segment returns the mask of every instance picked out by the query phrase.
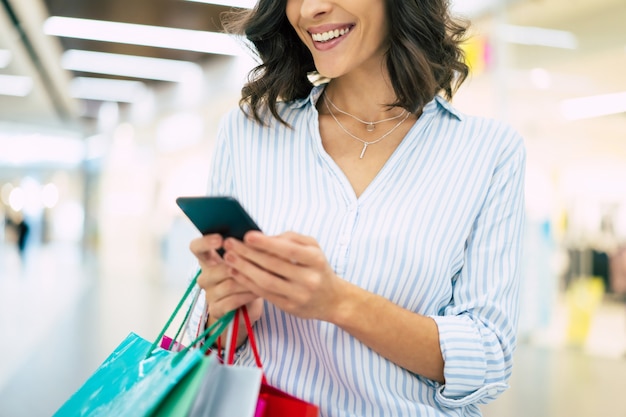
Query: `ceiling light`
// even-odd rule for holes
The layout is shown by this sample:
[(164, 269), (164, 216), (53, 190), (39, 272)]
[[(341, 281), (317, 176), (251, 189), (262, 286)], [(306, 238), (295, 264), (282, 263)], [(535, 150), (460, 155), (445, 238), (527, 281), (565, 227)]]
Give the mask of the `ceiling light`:
[(103, 101), (107, 101), (131, 103), (142, 99), (147, 90), (146, 85), (142, 82), (138, 81), (107, 79), (101, 78), (77, 77), (72, 80), (70, 84), (70, 93), (73, 98)]
[(193, 51), (197, 52), (228, 55), (241, 55), (243, 51), (241, 44), (232, 36), (223, 33), (144, 25), (66, 17), (53, 16), (48, 18), (44, 24), (44, 33), (55, 36), (101, 41)]
[(79, 50), (68, 50), (63, 54), (61, 62), (64, 69), (74, 71), (113, 75), (162, 81), (181, 82), (191, 79), (197, 79), (202, 76), (202, 70), (200, 66), (192, 62), (155, 58), (116, 54)]
[(0, 147), (3, 151), (0, 154), (0, 165), (21, 165), (25, 166), (33, 164), (45, 164), (49, 163), (69, 165), (74, 165), (78, 164), (83, 160), (84, 154), (84, 143), (80, 139), (68, 136), (61, 136), (56, 134), (17, 132), (8, 132), (5, 130), (0, 135)]
[(256, 3), (256, 0), (186, 0), (190, 1), (202, 3), (211, 4), (241, 8), (245, 8), (250, 9), (254, 7)]
[(530, 78), (532, 83), (536, 88), (541, 89), (547, 89), (551, 87), (552, 83), (552, 77), (550, 73), (546, 70), (542, 68), (535, 68), (530, 71)]
[(615, 114), (626, 113), (626, 91), (620, 93), (616, 93), (565, 100), (561, 102), (561, 112), (567, 120), (575, 120), (591, 118)]
[(0, 49), (0, 69), (5, 68), (8, 66), (12, 59), (12, 56), (11, 51), (2, 49)]
[(578, 41), (576, 37), (573, 33), (565, 31), (527, 26), (519, 26), (507, 24), (498, 25), (498, 35), (506, 42), (527, 45), (533, 45), (550, 47), (568, 49), (576, 49), (578, 46)]
[(33, 87), (33, 80), (29, 77), (25, 76), (5, 75), (0, 74), (0, 95), (7, 95), (11, 96), (24, 97), (28, 95), (32, 91)]
[(489, 10), (494, 8), (500, 2), (497, 0), (452, 0), (450, 5), (451, 10), (454, 14), (458, 14), (470, 17), (474, 17)]

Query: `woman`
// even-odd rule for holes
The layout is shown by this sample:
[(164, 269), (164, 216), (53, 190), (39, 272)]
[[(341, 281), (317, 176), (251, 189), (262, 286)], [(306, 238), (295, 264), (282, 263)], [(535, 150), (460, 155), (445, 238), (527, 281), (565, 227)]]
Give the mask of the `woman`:
[[(478, 405), (492, 400), (506, 389), (511, 370), (517, 320), (519, 265), (523, 219), (523, 179), (525, 154), (521, 137), (503, 123), (459, 114), (439, 93), (449, 99), (468, 74), (459, 46), (466, 28), (451, 20), (446, 0), (262, 0), (236, 23), (255, 47), (262, 62), (243, 89), (241, 106), (223, 119), (210, 179), (209, 194), (235, 196), (265, 232), (249, 232), (242, 242), (210, 234), (190, 242), (203, 271), (197, 282), (205, 290), (209, 321), (247, 304), (269, 383), (319, 406), (322, 416), (479, 416)], [(244, 330), (239, 332), (240, 362), (254, 366)], [(314, 85), (310, 82), (312, 70), (330, 81)], [(223, 260), (215, 251), (221, 247), (226, 251)]]

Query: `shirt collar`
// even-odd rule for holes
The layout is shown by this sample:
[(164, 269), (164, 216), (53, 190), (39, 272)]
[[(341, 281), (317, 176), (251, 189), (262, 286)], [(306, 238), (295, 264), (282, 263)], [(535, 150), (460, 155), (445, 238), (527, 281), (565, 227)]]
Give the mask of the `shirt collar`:
[(294, 108), (300, 108), (304, 106), (309, 103), (313, 106), (315, 106), (318, 99), (323, 91), (326, 84), (321, 84), (319, 85), (315, 85), (311, 90), (308, 97), (300, 99), (296, 99), (289, 104), (289, 107)]
[[(439, 95), (436, 95), (435, 98), (424, 107), (424, 113), (430, 112), (439, 109), (442, 111), (450, 114), (460, 121), (463, 120), (463, 115), (455, 108), (446, 99)], [(312, 88), (308, 97), (295, 100), (290, 103), (290, 108), (302, 108), (309, 102), (314, 108), (318, 100), (324, 90), (326, 83), (317, 85)]]
[(448, 101), (443, 97), (437, 94), (434, 99), (429, 105), (435, 103), (439, 106), (439, 108), (455, 117), (457, 120), (462, 121), (463, 119), (463, 114), (458, 110)]

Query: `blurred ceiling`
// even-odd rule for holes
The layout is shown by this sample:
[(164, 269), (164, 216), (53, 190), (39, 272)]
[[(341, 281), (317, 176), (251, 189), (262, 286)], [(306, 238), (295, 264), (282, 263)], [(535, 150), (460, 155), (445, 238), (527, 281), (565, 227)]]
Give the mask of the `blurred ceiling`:
[[(57, 16), (214, 32), (221, 31), (220, 15), (231, 8), (227, 6), (184, 0), (0, 0), (0, 78), (7, 75), (28, 78), (12, 78), (8, 84), (18, 90), (21, 82), (33, 84), (25, 96), (0, 94), (0, 123), (31, 124), (53, 128), (80, 127), (86, 108), (100, 105), (96, 101), (72, 98), (69, 87), (76, 77), (91, 77), (136, 80), (138, 78), (104, 75), (63, 69), (61, 64), (64, 50), (81, 50), (159, 58), (191, 62), (202, 65), (209, 63), (216, 55), (209, 53), (161, 47), (132, 45), (126, 43), (76, 39), (65, 36), (51, 36), (44, 33), (44, 25), (49, 16)], [(530, 25), (571, 31), (580, 41), (579, 49), (573, 50), (514, 45), (510, 62), (515, 69), (528, 70), (532, 66), (542, 65), (571, 73), (574, 80), (578, 73), (588, 77), (588, 72), (599, 72), (603, 74), (597, 88), (581, 84), (579, 94), (598, 94), (608, 85), (623, 85), (623, 63), (626, 58), (626, 2), (622, 0), (511, 0), (507, 9), (507, 22), (517, 25)], [(496, 0), (459, 0), (455, 2), (467, 14), (479, 19), (484, 17), (488, 20), (490, 10), (498, 4)], [(153, 87), (165, 82), (140, 79), (146, 85)], [(7, 62), (3, 69), (3, 59)]]
[[(221, 31), (220, 14), (230, 7), (179, 0), (0, 0), (0, 51), (5, 51), (4, 55), (0, 55), (0, 75), (27, 77), (33, 82), (32, 88), (26, 96), (0, 94), (0, 121), (6, 122), (35, 124), (40, 126), (65, 128), (77, 126), (86, 108), (98, 104), (72, 98), (69, 92), (71, 80), (76, 77), (90, 77), (124, 79), (134, 79), (138, 78), (64, 70), (61, 66), (63, 52), (69, 50), (80, 50), (158, 58), (196, 63), (202, 65), (211, 60), (214, 55), (202, 52), (63, 37), (49, 36), (44, 33), (44, 24), (50, 16), (57, 16), (206, 31)], [(141, 79), (143, 83), (153, 86), (164, 81)], [(9, 55), (8, 64), (3, 70), (1, 57)]]

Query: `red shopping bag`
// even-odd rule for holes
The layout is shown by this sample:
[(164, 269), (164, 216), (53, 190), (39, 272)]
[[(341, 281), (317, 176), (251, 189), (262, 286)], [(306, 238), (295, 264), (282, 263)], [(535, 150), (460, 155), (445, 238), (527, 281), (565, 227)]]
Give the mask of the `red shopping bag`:
[(319, 413), (318, 407), (293, 396), (282, 391), (265, 383), (262, 383), (255, 417), (318, 417)]
[[(319, 410), (317, 406), (291, 395), (268, 384), (264, 376), (263, 376), (255, 417), (319, 417)], [(244, 319), (248, 335), (250, 346), (254, 355), (257, 366), (262, 367), (249, 317), (245, 305), (241, 308)], [(233, 339), (229, 350), (228, 361), (232, 363), (235, 343)], [(236, 314), (233, 327), (237, 330), (238, 314)]]

